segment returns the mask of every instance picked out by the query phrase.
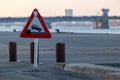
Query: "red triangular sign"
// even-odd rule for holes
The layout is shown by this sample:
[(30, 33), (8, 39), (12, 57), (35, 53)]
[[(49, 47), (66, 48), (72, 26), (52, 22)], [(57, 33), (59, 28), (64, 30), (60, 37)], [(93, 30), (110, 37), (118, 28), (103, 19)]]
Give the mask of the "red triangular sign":
[(45, 23), (42, 17), (38, 11), (37, 9), (34, 9), (31, 15), (24, 28), (20, 35), (22, 38), (51, 38), (51, 35), (48, 29), (48, 28)]

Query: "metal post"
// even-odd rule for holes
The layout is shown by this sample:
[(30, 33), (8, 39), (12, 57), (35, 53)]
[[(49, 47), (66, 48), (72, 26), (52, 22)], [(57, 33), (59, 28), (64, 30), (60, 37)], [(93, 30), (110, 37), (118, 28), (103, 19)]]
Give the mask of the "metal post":
[(36, 39), (34, 39), (34, 44), (35, 42), (34, 49), (34, 68), (33, 66), (34, 70), (37, 70), (38, 66), (38, 38)]
[(17, 51), (16, 42), (9, 42), (9, 61), (12, 62), (16, 62), (17, 60), (17, 52), (16, 49)]
[(37, 54), (38, 52), (37, 56), (37, 58), (38, 56), (37, 61), (39, 65), (39, 39), (38, 41), (38, 49), (36, 50), (38, 50)]
[(56, 43), (56, 62), (59, 63), (64, 63), (65, 61), (65, 44), (63, 43)]
[(31, 42), (30, 45), (30, 63), (33, 64), (34, 62), (34, 42)]

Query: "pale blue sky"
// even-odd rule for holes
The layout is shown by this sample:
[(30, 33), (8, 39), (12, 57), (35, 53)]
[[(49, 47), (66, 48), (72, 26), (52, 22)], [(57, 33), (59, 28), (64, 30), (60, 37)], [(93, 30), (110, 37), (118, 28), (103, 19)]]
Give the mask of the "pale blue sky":
[(87, 15), (85, 16), (94, 15), (98, 15), (98, 12), (100, 13), (99, 15), (101, 15), (102, 14), (101, 9), (104, 8), (109, 8), (110, 10), (109, 15), (116, 15), (120, 16), (120, 0), (0, 0), (0, 17), (23, 17), (30, 16), (32, 11), (33, 11), (34, 8), (37, 8), (42, 16), (64, 16), (65, 9), (72, 9), (74, 10), (73, 13), (74, 16), (80, 16)]

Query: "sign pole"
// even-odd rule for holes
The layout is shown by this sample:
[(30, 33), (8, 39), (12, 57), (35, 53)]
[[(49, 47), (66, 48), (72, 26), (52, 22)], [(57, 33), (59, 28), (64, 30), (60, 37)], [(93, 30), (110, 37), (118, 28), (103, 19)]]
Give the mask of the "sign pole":
[(34, 41), (35, 45), (34, 46), (34, 60), (33, 69), (36, 70), (37, 70), (38, 66), (38, 47), (39, 49), (38, 42), (39, 42), (38, 38), (35, 38)]
[(48, 28), (45, 23), (44, 20), (37, 9), (35, 8), (32, 13), (25, 26), (20, 35), (22, 38), (34, 38), (34, 59), (33, 70), (38, 70), (39, 55), (38, 52), (39, 54), (39, 46), (38, 43), (39, 45), (39, 40), (37, 39), (42, 38), (51, 38), (51, 35)]

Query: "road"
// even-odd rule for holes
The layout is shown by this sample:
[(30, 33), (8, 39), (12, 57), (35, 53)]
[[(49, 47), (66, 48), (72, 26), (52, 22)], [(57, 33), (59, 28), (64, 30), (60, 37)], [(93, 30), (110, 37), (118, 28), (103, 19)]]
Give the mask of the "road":
[[(106, 57), (109, 57), (108, 62), (109, 60), (118, 61), (119, 59), (119, 55), (118, 57), (120, 50), (120, 35), (116, 35), (108, 34), (110, 35), (102, 34), (81, 34), (63, 33), (52, 33), (52, 38), (50, 39), (39, 39), (40, 53), (44, 60), (44, 55), (42, 56), (42, 54), (46, 54), (48, 56), (50, 56), (51, 60), (55, 61), (55, 51), (56, 43), (60, 42), (65, 43), (66, 52), (67, 60), (67, 61), (72, 62), (70, 61), (77, 62), (88, 62), (86, 61), (93, 62), (88, 59), (94, 59), (94, 58), (99, 60), (100, 59), (96, 57), (100, 57), (104, 59), (101, 59), (107, 61)], [(5, 51), (0, 54), (7, 55), (8, 55), (9, 51), (9, 42), (15, 41), (17, 44), (17, 51), (20, 56), (21, 54), (25, 56), (24, 58), (30, 59), (28, 57), (29, 53), (30, 43), (31, 42), (35, 41), (32, 39), (20, 38), (19, 34), (21, 33), (17, 32), (0, 32), (0, 51)], [(5, 59), (8, 57), (4, 56), (6, 57), (2, 57), (0, 58)], [(79, 58), (79, 57), (81, 57), (80, 61)], [(117, 58), (114, 60), (112, 59)], [(21, 55), (20, 59), (22, 57)], [(100, 56), (95, 56), (98, 55)], [(52, 52), (52, 56), (51, 54)], [(18, 57), (19, 59), (19, 56)], [(49, 59), (48, 60), (49, 62)], [(69, 60), (70, 59), (72, 60)]]
[[(41, 48), (55, 48), (55, 44), (58, 42), (62, 42), (66, 44), (66, 48), (69, 49), (94, 49), (98, 48), (96, 49), (101, 48), (120, 48), (120, 42), (119, 44), (120, 39), (120, 35), (112, 35), (108, 34), (110, 35), (100, 34), (80, 34), (64, 33), (54, 33), (53, 32), (52, 37), (51, 39), (39, 39), (39, 44)], [(6, 44), (11, 41), (15, 41), (19, 44), (17, 45), (23, 45), (27, 46), (30, 44), (28, 43), (34, 40), (32, 39), (30, 39), (20, 38), (19, 33), (15, 32), (17, 33), (6, 32), (2, 33), (4, 32), (0, 32), (0, 34), (1, 38), (0, 36), (1, 43)]]
[[(44, 64), (51, 64), (53, 65), (56, 61), (55, 49), (56, 43), (60, 42), (65, 43), (66, 53), (66, 63), (115, 63), (119, 63), (120, 59), (119, 57), (120, 55), (120, 42), (119, 44), (120, 39), (120, 35), (116, 35), (108, 34), (110, 35), (102, 34), (82, 34), (64, 33), (52, 33), (52, 38), (50, 39), (39, 39), (39, 47), (40, 45), (39, 52), (39, 61)], [(0, 37), (1, 35), (0, 42), (0, 60), (3, 61), (8, 61), (9, 52), (9, 48), (8, 46), (9, 42), (14, 41), (17, 43), (17, 47), (18, 61), (29, 61), (30, 57), (30, 52), (29, 50), (30, 46), (30, 42), (33, 42), (33, 39), (28, 39), (20, 38), (19, 35), (21, 33), (17, 32), (13, 33), (14, 32), (0, 32)], [(58, 71), (56, 76), (60, 75), (61, 73), (61, 76), (59, 76), (58, 80), (61, 79), (65, 80), (67, 79), (71, 79), (71, 76), (74, 77), (73, 80), (88, 80), (88, 76), (81, 74), (82, 76), (79, 75), (75, 73), (64, 72), (60, 71), (60, 72)], [(96, 78), (94, 76), (94, 79), (90, 77), (89, 76), (89, 80), (102, 80), (104, 79)], [(63, 73), (64, 77), (61, 78), (61, 77)], [(49, 68), (49, 66), (44, 66), (47, 68)], [(52, 65), (51, 68), (49, 69), (52, 69)], [(54, 76), (55, 74), (51, 75)], [(57, 80), (57, 79), (58, 78), (54, 79)]]

